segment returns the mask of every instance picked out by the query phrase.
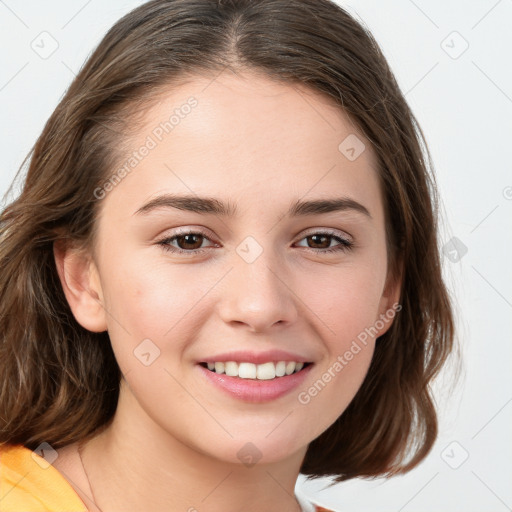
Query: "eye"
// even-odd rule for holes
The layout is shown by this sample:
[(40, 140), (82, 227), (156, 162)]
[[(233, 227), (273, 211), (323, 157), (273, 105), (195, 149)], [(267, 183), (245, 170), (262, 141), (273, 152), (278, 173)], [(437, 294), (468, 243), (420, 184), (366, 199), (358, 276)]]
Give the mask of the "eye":
[[(341, 237), (331, 232), (316, 232), (308, 235), (301, 240), (306, 240), (313, 243), (314, 246), (319, 245), (323, 247), (308, 247), (307, 248), (321, 254), (324, 253), (329, 253), (352, 250), (354, 246), (353, 242), (347, 239)], [(331, 247), (331, 240), (339, 241), (338, 245)]]
[[(208, 248), (201, 247), (205, 239), (211, 242), (209, 237), (203, 231), (197, 231), (185, 230), (176, 234), (171, 237), (167, 237), (157, 242), (164, 250), (173, 253), (190, 255), (190, 256), (204, 253)], [(345, 238), (339, 236), (331, 232), (315, 232), (308, 235), (300, 240), (306, 240), (308, 244), (312, 243), (314, 247), (305, 247), (307, 249), (320, 254), (339, 252), (352, 250), (354, 246), (353, 242)], [(331, 241), (338, 241), (337, 245), (331, 246)], [(215, 246), (215, 243), (209, 247)]]
[[(206, 234), (200, 231), (184, 231), (177, 234), (159, 241), (158, 244), (162, 246), (164, 250), (175, 253), (192, 255), (202, 253), (207, 249), (200, 248), (204, 239), (210, 240), (206, 235)], [(176, 243), (179, 246), (177, 247), (170, 244)]]

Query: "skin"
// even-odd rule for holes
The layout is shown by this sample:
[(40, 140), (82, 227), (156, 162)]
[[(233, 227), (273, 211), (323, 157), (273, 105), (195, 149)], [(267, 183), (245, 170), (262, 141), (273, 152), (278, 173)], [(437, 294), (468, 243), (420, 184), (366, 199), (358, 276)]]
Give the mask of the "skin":
[[(278, 84), (261, 75), (224, 72), (215, 79), (198, 76), (185, 85), (171, 89), (147, 112), (143, 125), (131, 142), (132, 151), (140, 147), (155, 128), (192, 95), (199, 103), (101, 202), (97, 238), (89, 253), (56, 244), (55, 257), (63, 288), (75, 317), (82, 326), (94, 332), (108, 330), (115, 355), (123, 373), (118, 407), (112, 424), (84, 446), (83, 458), (97, 504), (103, 512), (132, 511), (292, 511), (300, 510), (294, 496), (294, 486), (309, 443), (329, 427), (342, 414), (362, 384), (372, 357), (376, 338), (390, 328), (391, 319), (308, 404), (299, 403), (298, 394), (312, 386), (349, 348), (358, 335), (373, 324), (399, 300), (399, 284), (388, 277), (383, 202), (371, 144), (341, 111), (319, 94), (300, 86)], [(237, 348), (257, 352), (279, 348), (303, 355), (314, 364), (304, 384), (283, 396), (267, 403), (247, 403), (229, 396), (198, 377), (198, 359)], [(214, 197), (237, 205), (238, 215), (232, 218), (161, 208), (145, 215), (133, 215), (142, 206), (159, 194), (170, 192)], [(289, 218), (285, 216), (291, 202), (348, 196), (368, 208), (371, 218), (352, 210)], [(82, 496), (91, 494), (73, 444), (62, 449), (55, 464)], [(158, 241), (175, 234), (178, 227), (204, 231), (207, 237), (170, 245), (187, 250), (206, 249), (202, 254), (186, 255), (167, 253)], [(143, 339), (152, 339), (161, 355), (146, 367), (132, 353)], [(367, 148), (352, 162), (337, 147), (350, 134), (356, 134)], [(354, 242), (354, 249), (326, 254), (324, 249), (340, 245), (336, 238), (312, 241), (310, 236), (327, 230)], [(260, 256), (248, 264), (235, 250), (248, 235), (254, 238), (262, 249)], [(248, 441), (255, 445), (262, 458), (251, 468), (242, 464), (236, 454)]]

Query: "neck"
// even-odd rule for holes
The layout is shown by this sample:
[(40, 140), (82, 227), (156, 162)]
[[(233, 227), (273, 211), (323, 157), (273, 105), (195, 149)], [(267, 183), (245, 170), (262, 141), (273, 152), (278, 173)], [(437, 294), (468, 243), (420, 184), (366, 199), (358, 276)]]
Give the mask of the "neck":
[[(196, 512), (205, 510), (209, 512), (277, 510), (281, 511), (300, 512), (300, 507), (294, 495), (295, 485), (307, 447), (276, 463), (247, 465), (219, 460), (188, 446), (157, 425), (140, 409), (140, 414), (133, 415), (135, 399), (127, 387), (122, 385), (117, 409), (112, 423), (83, 447), (84, 466), (97, 506), (104, 512), (139, 512), (145, 510), (172, 512)], [(132, 411), (129, 418), (126, 411)]]

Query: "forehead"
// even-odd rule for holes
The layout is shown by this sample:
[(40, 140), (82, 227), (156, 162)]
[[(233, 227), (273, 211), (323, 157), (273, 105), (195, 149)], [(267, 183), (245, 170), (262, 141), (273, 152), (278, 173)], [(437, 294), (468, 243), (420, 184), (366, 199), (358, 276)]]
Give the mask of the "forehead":
[[(278, 83), (260, 74), (252, 73), (236, 74), (226, 71), (216, 76), (195, 76), (183, 84), (162, 89), (156, 102), (145, 112), (142, 124), (130, 141), (130, 153), (139, 152), (145, 146), (150, 148), (109, 196), (107, 201), (122, 208), (133, 202), (141, 203), (162, 192), (182, 193), (213, 196), (235, 203), (255, 201), (261, 209), (263, 197), (279, 207), (307, 195), (318, 197), (349, 195), (369, 204), (369, 209), (379, 208), (380, 190), (374, 155), (369, 142), (350, 119), (334, 101), (300, 84)], [(119, 163), (120, 168), (131, 156), (127, 153)]]

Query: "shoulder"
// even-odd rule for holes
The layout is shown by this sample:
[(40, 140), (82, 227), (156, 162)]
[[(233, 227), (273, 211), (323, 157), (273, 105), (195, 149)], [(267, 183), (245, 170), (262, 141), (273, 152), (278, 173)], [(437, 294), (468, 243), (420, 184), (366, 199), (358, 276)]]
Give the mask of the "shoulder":
[[(44, 448), (39, 451), (41, 455), (22, 445), (5, 445), (0, 445), (0, 511), (5, 512), (48, 512), (62, 510), (66, 510), (74, 512), (87, 512), (87, 508), (66, 480), (52, 464), (52, 453), (45, 453)], [(51, 450), (49, 444), (47, 450)]]

